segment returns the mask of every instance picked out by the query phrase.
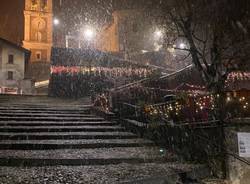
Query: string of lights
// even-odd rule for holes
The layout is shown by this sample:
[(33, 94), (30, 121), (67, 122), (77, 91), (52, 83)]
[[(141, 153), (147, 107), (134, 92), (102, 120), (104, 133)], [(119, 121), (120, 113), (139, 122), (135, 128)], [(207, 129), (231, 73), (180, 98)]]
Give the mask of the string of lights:
[(112, 68), (108, 67), (81, 67), (77, 66), (71, 67), (58, 66), (55, 66), (51, 67), (51, 73), (54, 74), (67, 73), (71, 74), (80, 73), (85, 74), (89, 74), (89, 72), (93, 73), (95, 75), (100, 75), (104, 74), (106, 76), (125, 76), (123, 75), (129, 76), (136, 75), (140, 77), (146, 77), (152, 74), (152, 70), (144, 68), (133, 68), (115, 67)]
[[(214, 95), (197, 96), (197, 94), (189, 94), (187, 98), (188, 99), (181, 100), (174, 102), (170, 102), (163, 104), (157, 105), (147, 105), (144, 109), (145, 113), (151, 116), (161, 116), (165, 118), (166, 119), (170, 119), (174, 116), (181, 118), (181, 117), (186, 118), (188, 118), (184, 115), (191, 112), (193, 116), (195, 113), (197, 117), (202, 115), (203, 119), (207, 119), (210, 111), (211, 113), (216, 107), (216, 99), (214, 98), (219, 98), (220, 94)], [(233, 97), (229, 95), (231, 94), (227, 94), (225, 101), (226, 106), (230, 106), (231, 103), (238, 103), (238, 107), (244, 111), (248, 111), (249, 109), (249, 101), (250, 99), (244, 96), (241, 96)]]

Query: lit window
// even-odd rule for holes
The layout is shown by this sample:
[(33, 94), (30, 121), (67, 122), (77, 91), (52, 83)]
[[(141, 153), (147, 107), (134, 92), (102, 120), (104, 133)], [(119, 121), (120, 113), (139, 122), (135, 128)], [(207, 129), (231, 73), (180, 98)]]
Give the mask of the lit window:
[(13, 80), (13, 72), (12, 71), (8, 71), (8, 78), (6, 79), (10, 80)]
[(38, 5), (37, 0), (32, 0), (31, 3), (31, 10), (37, 10)]
[(42, 33), (38, 31), (37, 33), (36, 31), (35, 38), (36, 36), (36, 41), (41, 42), (42, 40)]
[(13, 54), (9, 54), (8, 57), (8, 64), (14, 64), (14, 55)]
[(41, 9), (44, 10), (47, 8), (47, 0), (41, 0)]
[(41, 59), (41, 52), (39, 51), (37, 52), (36, 53), (36, 60), (40, 61)]

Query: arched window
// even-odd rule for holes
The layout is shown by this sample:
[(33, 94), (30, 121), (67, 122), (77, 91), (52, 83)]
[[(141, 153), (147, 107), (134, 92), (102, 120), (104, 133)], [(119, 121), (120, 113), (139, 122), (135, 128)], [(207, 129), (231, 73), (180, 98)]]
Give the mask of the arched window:
[(41, 10), (46, 10), (47, 6), (47, 0), (41, 0)]
[(37, 0), (32, 0), (31, 3), (31, 10), (37, 10), (38, 6), (38, 4)]
[(36, 41), (41, 42), (42, 40), (42, 33), (38, 31), (38, 33), (37, 31), (35, 35)]

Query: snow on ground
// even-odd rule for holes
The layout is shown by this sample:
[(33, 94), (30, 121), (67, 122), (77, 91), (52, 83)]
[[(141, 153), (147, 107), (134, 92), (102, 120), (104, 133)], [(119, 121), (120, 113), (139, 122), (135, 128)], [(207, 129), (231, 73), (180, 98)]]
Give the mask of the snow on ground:
[[(55, 167), (43, 167), (23, 168), (1, 167), (0, 170), (0, 184), (116, 184), (122, 182), (134, 180), (139, 179), (144, 179), (153, 177), (171, 175), (177, 172), (189, 171), (194, 168), (194, 165), (169, 163), (161, 164), (149, 163), (151, 164), (135, 164), (137, 165), (129, 164), (110, 165), (102, 166), (89, 166), (67, 167), (63, 166)], [(195, 166), (196, 168), (200, 166)]]

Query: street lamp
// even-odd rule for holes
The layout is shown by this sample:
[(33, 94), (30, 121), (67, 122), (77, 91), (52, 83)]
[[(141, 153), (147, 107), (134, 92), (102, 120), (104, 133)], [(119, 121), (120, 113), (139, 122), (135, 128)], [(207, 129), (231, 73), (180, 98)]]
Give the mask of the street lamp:
[(186, 48), (186, 44), (182, 43), (180, 43), (179, 48), (181, 49), (185, 49)]
[(163, 34), (162, 31), (158, 30), (156, 30), (154, 34), (156, 38), (158, 38), (162, 37)]
[(60, 22), (59, 19), (55, 18), (54, 19), (53, 21), (54, 25), (59, 25)]
[(92, 29), (88, 28), (84, 31), (84, 36), (87, 40), (91, 40), (94, 36), (94, 31)]

